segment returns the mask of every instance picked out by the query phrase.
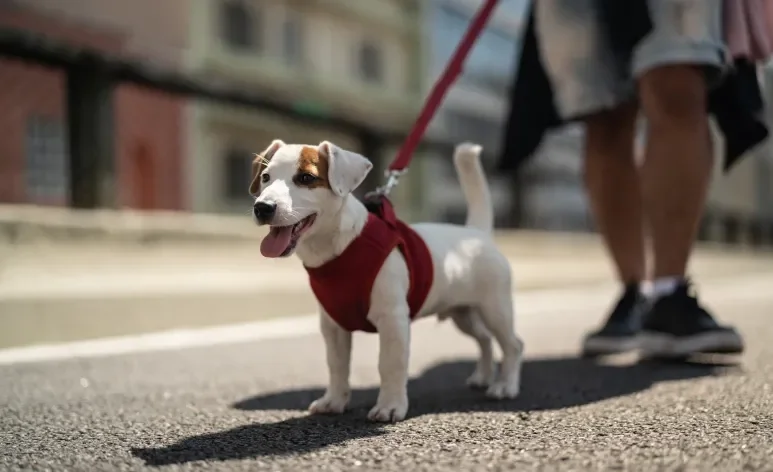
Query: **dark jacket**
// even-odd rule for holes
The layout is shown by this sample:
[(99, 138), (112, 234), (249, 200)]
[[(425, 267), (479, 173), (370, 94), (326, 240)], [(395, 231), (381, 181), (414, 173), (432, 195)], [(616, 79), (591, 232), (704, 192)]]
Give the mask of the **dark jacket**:
[[(513, 86), (510, 93), (510, 111), (504, 131), (504, 141), (498, 167), (506, 171), (516, 170), (533, 155), (547, 132), (577, 119), (563, 120), (555, 108), (550, 81), (542, 65), (538, 50), (533, 5), (528, 14), (527, 26), (522, 42), (522, 48)], [(745, 153), (765, 140), (768, 135), (768, 129), (763, 117), (763, 102), (755, 66), (747, 61), (738, 60), (719, 85), (709, 92), (709, 110), (725, 138), (725, 157), (724, 168), (727, 172)], [(622, 63), (628, 63), (635, 46), (652, 28), (645, 0), (598, 0), (599, 11), (611, 39), (610, 43), (616, 46), (614, 52)]]

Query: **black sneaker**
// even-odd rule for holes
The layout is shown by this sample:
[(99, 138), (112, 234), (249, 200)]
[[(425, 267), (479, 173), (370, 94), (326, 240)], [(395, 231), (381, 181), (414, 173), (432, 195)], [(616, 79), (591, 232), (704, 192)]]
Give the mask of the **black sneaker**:
[(671, 294), (656, 301), (644, 319), (642, 330), (642, 353), (644, 357), (677, 358), (687, 357), (693, 354), (735, 354), (742, 353), (744, 349), (743, 339), (733, 327), (720, 325), (699, 303), (689, 281), (685, 281)]
[(596, 356), (620, 353), (637, 349), (639, 345), (639, 335), (642, 317), (648, 308), (647, 299), (640, 293), (639, 284), (629, 284), (625, 288), (623, 293), (617, 302), (603, 327), (596, 331), (588, 334), (583, 341), (582, 350), (582, 356)]

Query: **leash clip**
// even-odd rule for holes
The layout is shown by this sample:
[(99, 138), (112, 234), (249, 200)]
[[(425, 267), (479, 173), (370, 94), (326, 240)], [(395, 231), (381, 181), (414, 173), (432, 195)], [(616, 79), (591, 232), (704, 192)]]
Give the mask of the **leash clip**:
[(378, 187), (373, 191), (367, 194), (366, 193), (366, 198), (379, 197), (383, 197), (387, 196), (391, 191), (399, 182), (400, 177), (407, 172), (407, 167), (406, 169), (394, 170), (385, 170), (386, 181), (384, 185)]

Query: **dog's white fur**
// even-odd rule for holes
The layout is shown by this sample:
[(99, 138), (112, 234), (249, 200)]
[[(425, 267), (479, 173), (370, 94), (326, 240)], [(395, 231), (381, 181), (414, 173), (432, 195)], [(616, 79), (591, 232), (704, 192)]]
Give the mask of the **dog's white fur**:
[[(437, 314), (440, 319), (451, 318), (459, 329), (476, 340), (480, 350), (480, 358), (468, 382), (470, 386), (487, 388), (487, 396), (498, 399), (517, 397), (520, 387), (520, 374), (524, 344), (515, 332), (510, 265), (495, 245), (491, 233), (493, 226), (493, 209), (489, 190), (480, 162), (480, 146), (465, 143), (456, 147), (454, 162), (468, 206), (466, 226), (422, 222), (412, 226), (428, 245), (434, 264), (434, 282), (418, 317)], [(264, 172), (271, 176), (256, 195), (255, 202), (277, 203), (275, 220), (270, 223), (280, 225), (294, 223), (316, 213), (316, 221), (300, 238), (295, 252), (307, 267), (317, 267), (339, 255), (362, 230), (368, 217), (366, 207), (350, 193), (361, 184), (373, 166), (366, 158), (325, 141), (314, 148), (329, 161), (328, 179), (331, 188), (305, 189), (294, 184), (293, 176), (296, 172), (302, 145), (288, 145), (277, 139), (263, 154), (273, 154)], [(386, 260), (375, 281), (371, 295), (371, 308), (367, 318), (377, 328), (380, 343), (379, 368), (381, 384), (377, 402), (367, 416), (374, 421), (399, 421), (405, 417), (409, 406), (407, 391), (411, 319), (406, 297), (409, 287), (409, 272), (400, 251), (395, 249)], [(344, 330), (320, 307), (321, 330), (326, 344), (329, 384), (325, 394), (309, 406), (312, 413), (342, 413), (350, 400), (349, 370), (352, 334)], [(500, 371), (496, 372), (492, 350), (492, 334), (501, 348), (503, 355)]]

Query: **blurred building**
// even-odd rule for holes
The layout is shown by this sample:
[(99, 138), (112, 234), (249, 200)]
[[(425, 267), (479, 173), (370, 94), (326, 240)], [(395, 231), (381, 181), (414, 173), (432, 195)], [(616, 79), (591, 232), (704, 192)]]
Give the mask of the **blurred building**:
[[(64, 106), (67, 83), (62, 72), (27, 63), (3, 58), (0, 62), (0, 125), (4, 131), (0, 146), (0, 201), (62, 205), (67, 203), (68, 186), (67, 111)], [(187, 44), (190, 0), (131, 0), (6, 0), (0, 4), (0, 27), (28, 30), (58, 40), (115, 54), (121, 54), (170, 65), (182, 65)], [(124, 85), (117, 88), (114, 99), (118, 205), (146, 209), (179, 209), (185, 207), (185, 190), (182, 179), (186, 149), (184, 102), (178, 98), (131, 86)]]
[[(163, 65), (215, 84), (223, 82), (272, 97), (303, 114), (344, 117), (384, 130), (406, 130), (415, 119), (424, 97), (449, 60), (483, 0), (0, 0), (0, 27), (28, 30), (56, 40)], [(328, 126), (311, 127), (275, 114), (208, 101), (190, 100), (134, 86), (120, 85), (114, 94), (118, 205), (146, 209), (186, 209), (205, 212), (244, 212), (252, 154), (261, 150), (273, 139), (312, 143), (327, 139), (359, 152), (363, 137)], [(2, 57), (0, 61), (0, 126), (3, 130), (0, 151), (0, 202), (22, 202), (65, 205), (69, 185), (65, 76), (60, 71)], [(493, 18), (477, 41), (460, 80), (452, 88), (430, 128), (430, 136), (449, 142), (473, 141), (484, 145), (484, 163), (490, 171), (500, 151), (508, 94), (519, 53), (522, 21), (529, 0), (501, 0)], [(546, 229), (586, 229), (590, 224), (581, 175), (582, 129), (576, 125), (551, 135), (528, 165), (516, 189), (511, 178), (489, 172), (499, 224), (508, 223), (517, 203), (521, 225)], [(394, 197), (405, 219), (462, 220), (466, 210), (449, 154), (418, 155)], [(710, 196), (710, 208), (744, 216), (773, 215), (773, 154), (769, 142), (750, 153), (727, 177), (717, 172)], [(378, 154), (366, 152), (382, 165), (394, 156), (398, 142)], [(766, 97), (773, 100), (771, 70), (765, 67)]]
[[(503, 0), (497, 7), (485, 30), (477, 40), (465, 65), (464, 72), (449, 94), (429, 130), (431, 136), (451, 142), (472, 141), (484, 145), (484, 165), (491, 170), (499, 156), (508, 108), (508, 94), (515, 73), (520, 52), (520, 41), (528, 0)], [(558, 133), (548, 141), (530, 167), (526, 188), (516, 190), (511, 176), (488, 172), (499, 225), (511, 224), (515, 197), (523, 199), (519, 204), (522, 220), (532, 225), (548, 227), (556, 225), (556, 221), (584, 218), (587, 211), (583, 193), (577, 186), (579, 138), (576, 131)], [(428, 90), (443, 70), (482, 3), (482, 0), (430, 0), (425, 7), (425, 39), (428, 43), (426, 85)], [(425, 186), (423, 215), (428, 218), (462, 221), (466, 212), (466, 205), (459, 189), (456, 175), (449, 155), (429, 154), (422, 159)]]
[[(759, 167), (756, 175), (757, 189), (758, 215), (773, 221), (773, 142), (770, 138), (758, 151), (760, 155), (759, 160)], [(767, 99), (766, 118), (769, 127), (773, 130), (773, 68), (769, 62), (766, 66), (761, 69), (761, 74), (763, 86), (763, 96)]]
[(576, 125), (572, 125), (563, 129), (557, 130), (547, 135), (533, 158), (523, 168), (516, 198), (519, 198), (519, 225), (528, 228), (562, 231), (585, 231), (591, 227), (589, 207), (582, 176), (582, 153), (584, 138), (583, 127)]
[[(420, 81), (419, 0), (207, 0), (193, 2), (192, 46), (188, 66), (191, 73), (214, 82), (226, 80), (270, 95), (302, 113), (341, 116), (365, 122), (383, 129), (406, 129), (414, 119), (420, 99), (421, 85)], [(268, 113), (210, 102), (198, 102), (192, 107), (190, 127), (197, 131), (191, 134), (189, 180), (191, 210), (208, 212), (244, 211), (252, 154), (261, 151), (274, 139), (315, 144), (326, 139), (353, 150), (360, 150), (360, 137), (327, 127), (311, 127)], [(388, 158), (391, 149), (383, 152)]]
[[(773, 147), (770, 139), (766, 142), (752, 150), (733, 168), (729, 174), (724, 174), (721, 170), (721, 153), (722, 139), (721, 135), (715, 132), (715, 168), (714, 179), (709, 197), (709, 210), (718, 213), (730, 213), (745, 218), (759, 216), (773, 219)], [(760, 76), (767, 107), (766, 114), (767, 121), (773, 131), (773, 108), (770, 104), (773, 100), (773, 68), (769, 65), (760, 68)]]
[[(499, 153), (502, 130), (506, 116), (507, 92), (513, 75), (518, 54), (521, 22), (528, 0), (503, 0), (497, 7), (483, 32), (476, 42), (465, 65), (463, 74), (451, 89), (431, 125), (428, 134), (435, 138), (453, 143), (471, 141), (483, 145), (486, 164), (490, 168)], [(425, 89), (429, 90), (445, 68), (470, 24), (471, 20), (482, 4), (482, 0), (430, 0), (424, 5), (425, 75)], [(423, 216), (432, 219), (463, 220), (466, 209), (450, 155), (429, 153), (413, 166), (421, 165), (423, 176)], [(497, 214), (508, 213), (510, 197), (507, 180), (490, 178)]]

